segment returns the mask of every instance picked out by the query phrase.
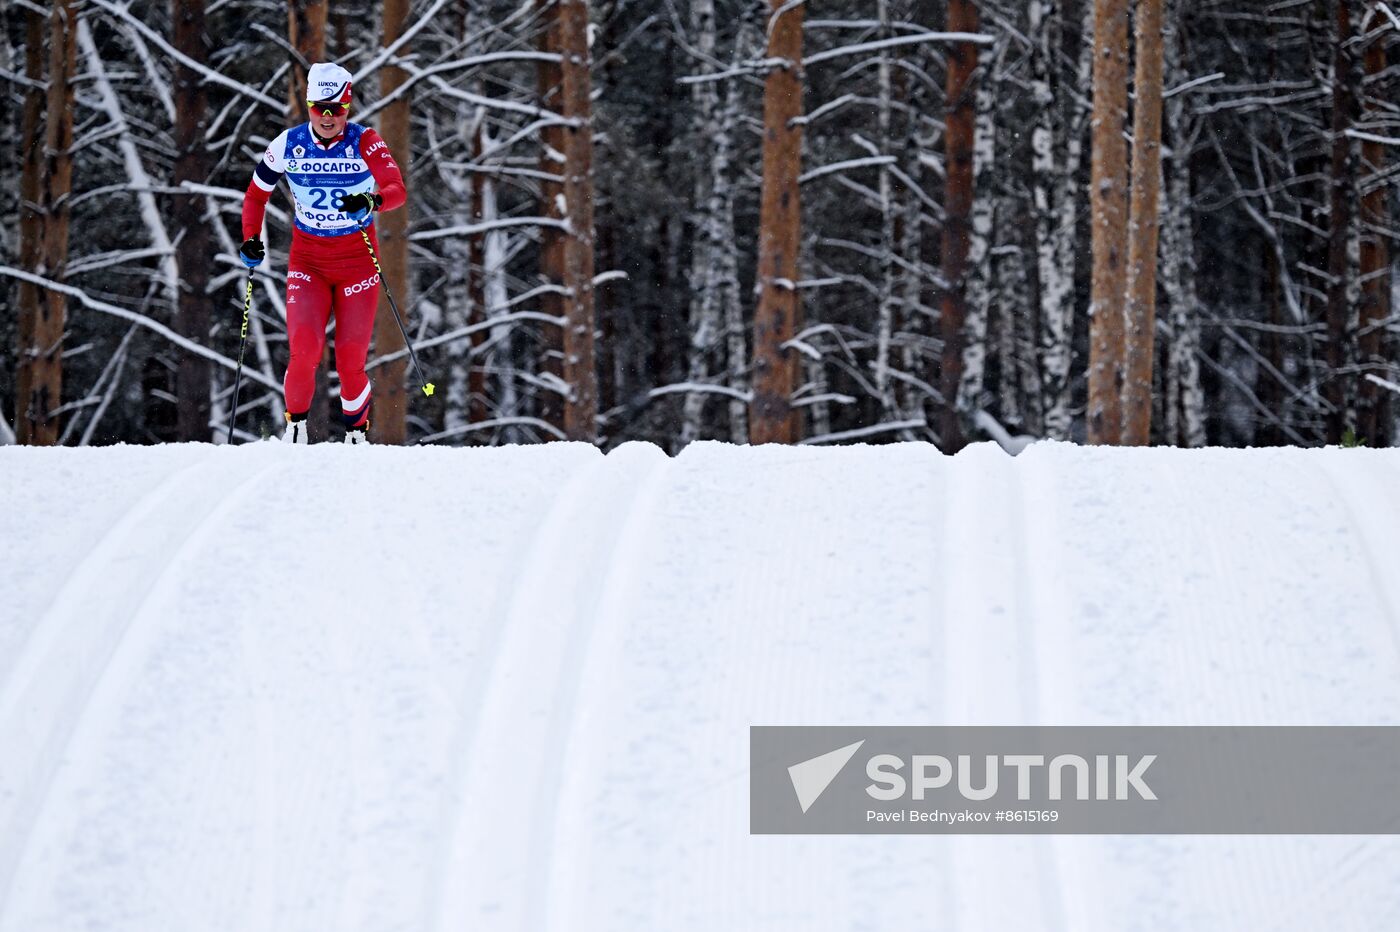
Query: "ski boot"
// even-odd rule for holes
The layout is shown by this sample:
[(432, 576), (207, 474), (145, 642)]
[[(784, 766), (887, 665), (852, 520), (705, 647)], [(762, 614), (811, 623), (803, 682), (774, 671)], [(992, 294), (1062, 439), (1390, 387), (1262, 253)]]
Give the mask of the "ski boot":
[(282, 443), (305, 445), (309, 443), (307, 418), (305, 414), (294, 418), (292, 414), (286, 413), (287, 426), (282, 438)]

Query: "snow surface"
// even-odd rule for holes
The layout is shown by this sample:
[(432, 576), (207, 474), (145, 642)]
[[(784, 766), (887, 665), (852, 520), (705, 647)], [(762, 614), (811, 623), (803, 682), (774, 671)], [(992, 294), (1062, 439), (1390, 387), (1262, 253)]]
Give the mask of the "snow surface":
[(583, 444), (491, 449), (288, 447), (270, 444), (0, 451), (0, 930), (263, 930), (1400, 929), (1400, 842), (1391, 837), (765, 837), (748, 835), (748, 726), (755, 724), (1400, 724), (1400, 450), (1111, 450), (1036, 443), (1014, 460), (987, 443), (947, 458), (925, 444), (825, 449), (695, 444), (675, 459), (636, 443), (605, 456)]

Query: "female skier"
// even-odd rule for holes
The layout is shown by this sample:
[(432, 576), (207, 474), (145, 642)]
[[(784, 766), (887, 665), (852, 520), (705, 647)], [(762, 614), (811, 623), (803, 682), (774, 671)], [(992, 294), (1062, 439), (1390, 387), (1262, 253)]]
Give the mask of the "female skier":
[(278, 181), (286, 176), (296, 212), (287, 273), (286, 309), (290, 358), (284, 380), (287, 427), (282, 440), (288, 443), (307, 444), (306, 419), (313, 400), (316, 371), (323, 353), (327, 323), (333, 313), (336, 321), (335, 364), (339, 375), (346, 444), (367, 443), (371, 389), (365, 367), (378, 302), (379, 278), (359, 230), (366, 226), (377, 255), (378, 244), (373, 223), (374, 211), (396, 209), (407, 200), (402, 176), (386, 144), (374, 129), (347, 121), (351, 98), (351, 74), (334, 63), (315, 63), (309, 71), (307, 93), (310, 121), (282, 132), (269, 146), (246, 191), (242, 214), (243, 243), (239, 257), (251, 269), (266, 257), (260, 237), (266, 205)]

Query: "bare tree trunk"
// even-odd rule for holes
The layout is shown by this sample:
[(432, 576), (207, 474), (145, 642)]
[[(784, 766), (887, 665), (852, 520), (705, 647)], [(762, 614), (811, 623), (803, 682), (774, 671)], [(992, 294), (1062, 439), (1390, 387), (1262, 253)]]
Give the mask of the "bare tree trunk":
[[(48, 75), (44, 144), (45, 168), (44, 197), (47, 213), (43, 228), (42, 266), (46, 277), (59, 282), (64, 281), (68, 247), (69, 200), (72, 184), (73, 115), (77, 22), (74, 0), (55, 0), (50, 20)], [(49, 290), (41, 301), (28, 345), (21, 348), (21, 376), (28, 365), (28, 379), (21, 382), (20, 403), (26, 406), (20, 414), (17, 434), (21, 443), (53, 446), (58, 440), (59, 419), (51, 413), (61, 405), (62, 379), (62, 347), (66, 318), (66, 295)]]
[(1352, 80), (1355, 57), (1349, 47), (1352, 36), (1351, 0), (1335, 0), (1335, 16), (1332, 127), (1331, 199), (1329, 235), (1329, 285), (1327, 294), (1328, 358), (1329, 371), (1324, 387), (1324, 395), (1331, 408), (1327, 418), (1327, 441), (1333, 444), (1341, 443), (1346, 429), (1354, 425), (1352, 408), (1354, 377), (1344, 371), (1354, 354), (1352, 343), (1355, 331), (1352, 319), (1356, 312), (1356, 304), (1350, 300), (1354, 285), (1351, 250), (1355, 234), (1355, 209), (1356, 143), (1347, 134), (1356, 117), (1356, 83)]
[[(291, 65), (289, 75), (287, 120), (294, 123), (302, 117), (305, 107), (307, 70), (301, 63), (313, 64), (325, 58), (327, 11), (327, 0), (288, 0), (288, 43), (298, 54), (289, 56)], [(329, 389), (333, 340), (326, 340), (315, 376), (314, 402), (308, 414), (308, 432), (313, 441), (329, 436), (331, 420), (331, 398)]]
[[(976, 94), (972, 85), (978, 58), (977, 44), (962, 41), (950, 48), (947, 74), (945, 156), (946, 186), (942, 270), (945, 281), (941, 311), (943, 344), (940, 388), (946, 401), (940, 434), (944, 452), (958, 451), (964, 444), (963, 418), (969, 413), (958, 409), (957, 401), (963, 366), (963, 352), (967, 342), (967, 276), (974, 188)], [(948, 0), (947, 31), (975, 33), (980, 25), (975, 0)]]
[[(553, 288), (540, 296), (541, 313), (564, 320), (566, 308), (565, 296), (561, 293), (565, 272), (566, 231), (561, 226), (565, 220), (564, 183), (567, 144), (564, 126), (553, 122), (540, 131), (541, 154), (540, 171), (545, 175), (540, 182), (541, 216), (552, 222), (541, 227), (539, 264), (541, 282)], [(537, 368), (549, 386), (540, 393), (537, 406), (538, 417), (563, 431), (564, 425), (563, 327), (545, 323), (541, 332), (541, 355)], [(563, 76), (561, 62), (541, 60), (537, 68), (538, 89), (541, 108), (562, 115)], [(560, 55), (560, 26), (561, 8), (557, 0), (536, 0), (539, 11), (539, 50), (547, 54)]]
[(597, 436), (597, 377), (595, 361), (594, 264), (594, 214), (592, 168), (591, 56), (589, 46), (589, 11), (587, 0), (559, 0), (561, 7), (562, 98), (565, 116), (571, 124), (566, 131), (565, 190), (569, 230), (565, 251), (566, 321), (563, 334), (564, 378), (570, 389), (565, 408), (564, 431), (570, 440), (594, 443)]
[[(22, 149), (19, 225), (19, 262), (22, 269), (42, 274), (44, 232), (44, 167), (43, 128), (45, 66), (44, 57), (45, 39), (44, 18), (37, 8), (25, 8), (26, 79), (19, 145)], [(50, 410), (50, 404), (35, 405), (50, 375), (46, 361), (40, 356), (39, 322), (47, 312), (47, 296), (34, 284), (21, 281), (18, 287), (18, 322), (16, 420), (17, 442), (24, 444), (52, 444), (57, 437), (56, 426), (45, 435), (38, 413)]]
[(1123, 430), (1121, 441), (1127, 445), (1145, 446), (1150, 443), (1155, 335), (1161, 148), (1163, 53), (1163, 0), (1139, 0), (1136, 15), (1136, 64), (1133, 127), (1132, 182), (1126, 293), (1126, 380), (1123, 401)]
[[(374, 441), (381, 444), (402, 445), (407, 437), (407, 398), (405, 387), (408, 359), (401, 357), (381, 366), (381, 373), (375, 381), (373, 423)], [(384, 213), (376, 220), (379, 242), (380, 262), (387, 288), (391, 290), (401, 310), (411, 306), (408, 252), (410, 197), (400, 209)], [(379, 129), (380, 134), (400, 165), (406, 188), (411, 189), (410, 93), (406, 93), (383, 109)], [(404, 350), (405, 341), (382, 288), (375, 326), (375, 351), (380, 356)], [(388, 47), (397, 40), (405, 28), (410, 0), (386, 0), (383, 9), (383, 46)], [(381, 95), (387, 97), (407, 81), (407, 73), (399, 67), (387, 64), (381, 71)], [(406, 44), (397, 51), (400, 56), (409, 54)]]
[[(1361, 202), (1362, 237), (1360, 259), (1360, 280), (1363, 289), (1358, 322), (1358, 352), (1363, 371), (1384, 377), (1388, 375), (1384, 347), (1385, 322), (1390, 314), (1391, 277), (1389, 247), (1385, 232), (1389, 224), (1388, 183), (1385, 179), (1385, 146), (1377, 141), (1367, 140), (1362, 143), (1362, 159), (1366, 182)], [(1384, 409), (1390, 397), (1371, 380), (1363, 378), (1358, 384), (1358, 434), (1374, 447), (1387, 446), (1388, 425)], [(1387, 68), (1386, 35), (1382, 34), (1371, 40), (1364, 57), (1365, 75), (1378, 77)], [(1379, 84), (1373, 85), (1367, 100), (1367, 112), (1379, 119), (1384, 119), (1375, 97), (1379, 92)]]
[(314, 64), (325, 59), (328, 0), (288, 0), (288, 42), (298, 55), (289, 55), (291, 66), (289, 74), (287, 116), (289, 121), (297, 121), (301, 114), (305, 103), (307, 71), (302, 62)]
[[(207, 344), (210, 319), (208, 272), (210, 265), (210, 236), (203, 209), (203, 198), (191, 194), (174, 199), (174, 218), (177, 234), (176, 260), (180, 285), (175, 330), (199, 345)], [(174, 130), (176, 153), (173, 180), (175, 188), (186, 182), (207, 183), (208, 159), (204, 136), (207, 114), (207, 100), (201, 73), (178, 62), (174, 67), (176, 115)], [(210, 361), (185, 351), (179, 357), (176, 376), (177, 436), (182, 441), (210, 440)], [(204, 27), (204, 0), (176, 0), (171, 9), (175, 48), (194, 63), (206, 63), (209, 49)]]
[(1094, 444), (1119, 444), (1122, 426), (1121, 401), (1124, 376), (1124, 319), (1125, 269), (1123, 251), (1127, 230), (1127, 193), (1126, 148), (1123, 136), (1127, 104), (1127, 0), (1095, 0), (1093, 96), (1094, 100), (1091, 199), (1093, 268), (1091, 296), (1088, 438)]
[(789, 404), (798, 381), (798, 354), (782, 345), (794, 337), (799, 326), (800, 304), (796, 288), (801, 216), (798, 179), (801, 161), (802, 125), (794, 121), (802, 112), (802, 27), (805, 6), (789, 6), (781, 0), (771, 0), (773, 15), (770, 20), (767, 59), (782, 62), (770, 69), (765, 82), (763, 166), (763, 185), (760, 218), (757, 281), (758, 301), (755, 313), (753, 391), (750, 424), (751, 443), (796, 443), (801, 433), (800, 413)]
[(343, 58), (349, 53), (348, 30), (347, 16), (342, 6), (337, 11), (334, 19), (334, 23), (336, 56), (337, 60)]

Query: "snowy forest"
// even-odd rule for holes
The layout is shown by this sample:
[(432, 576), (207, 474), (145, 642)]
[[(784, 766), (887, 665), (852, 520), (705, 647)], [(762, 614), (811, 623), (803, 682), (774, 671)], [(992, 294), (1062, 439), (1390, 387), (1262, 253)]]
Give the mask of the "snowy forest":
[[(645, 439), (671, 452), (696, 439), (796, 443), (930, 441), (949, 453), (972, 441), (1018, 436), (1133, 445), (1390, 445), (1400, 442), (1400, 327), (1391, 306), (1400, 112), (1392, 54), (1400, 10), (1360, 0), (585, 0), (389, 0), (377, 5), (305, 0), (4, 0), (0, 161), (0, 442), (68, 445), (223, 440), (228, 431), (249, 273), (237, 257), (242, 195), (269, 139), (305, 117), (305, 73), (311, 62), (338, 61), (355, 75), (351, 120), (378, 128), (404, 168), (409, 205), (379, 218), (385, 280), (402, 313), (421, 376), (382, 297), (371, 361), (375, 442), (491, 445), (573, 438), (610, 446)], [(234, 438), (252, 442), (281, 430), (289, 205), (285, 187), (273, 195), (266, 234), (270, 258), (254, 274)], [(335, 368), (322, 365), (312, 437), (337, 434)]]

